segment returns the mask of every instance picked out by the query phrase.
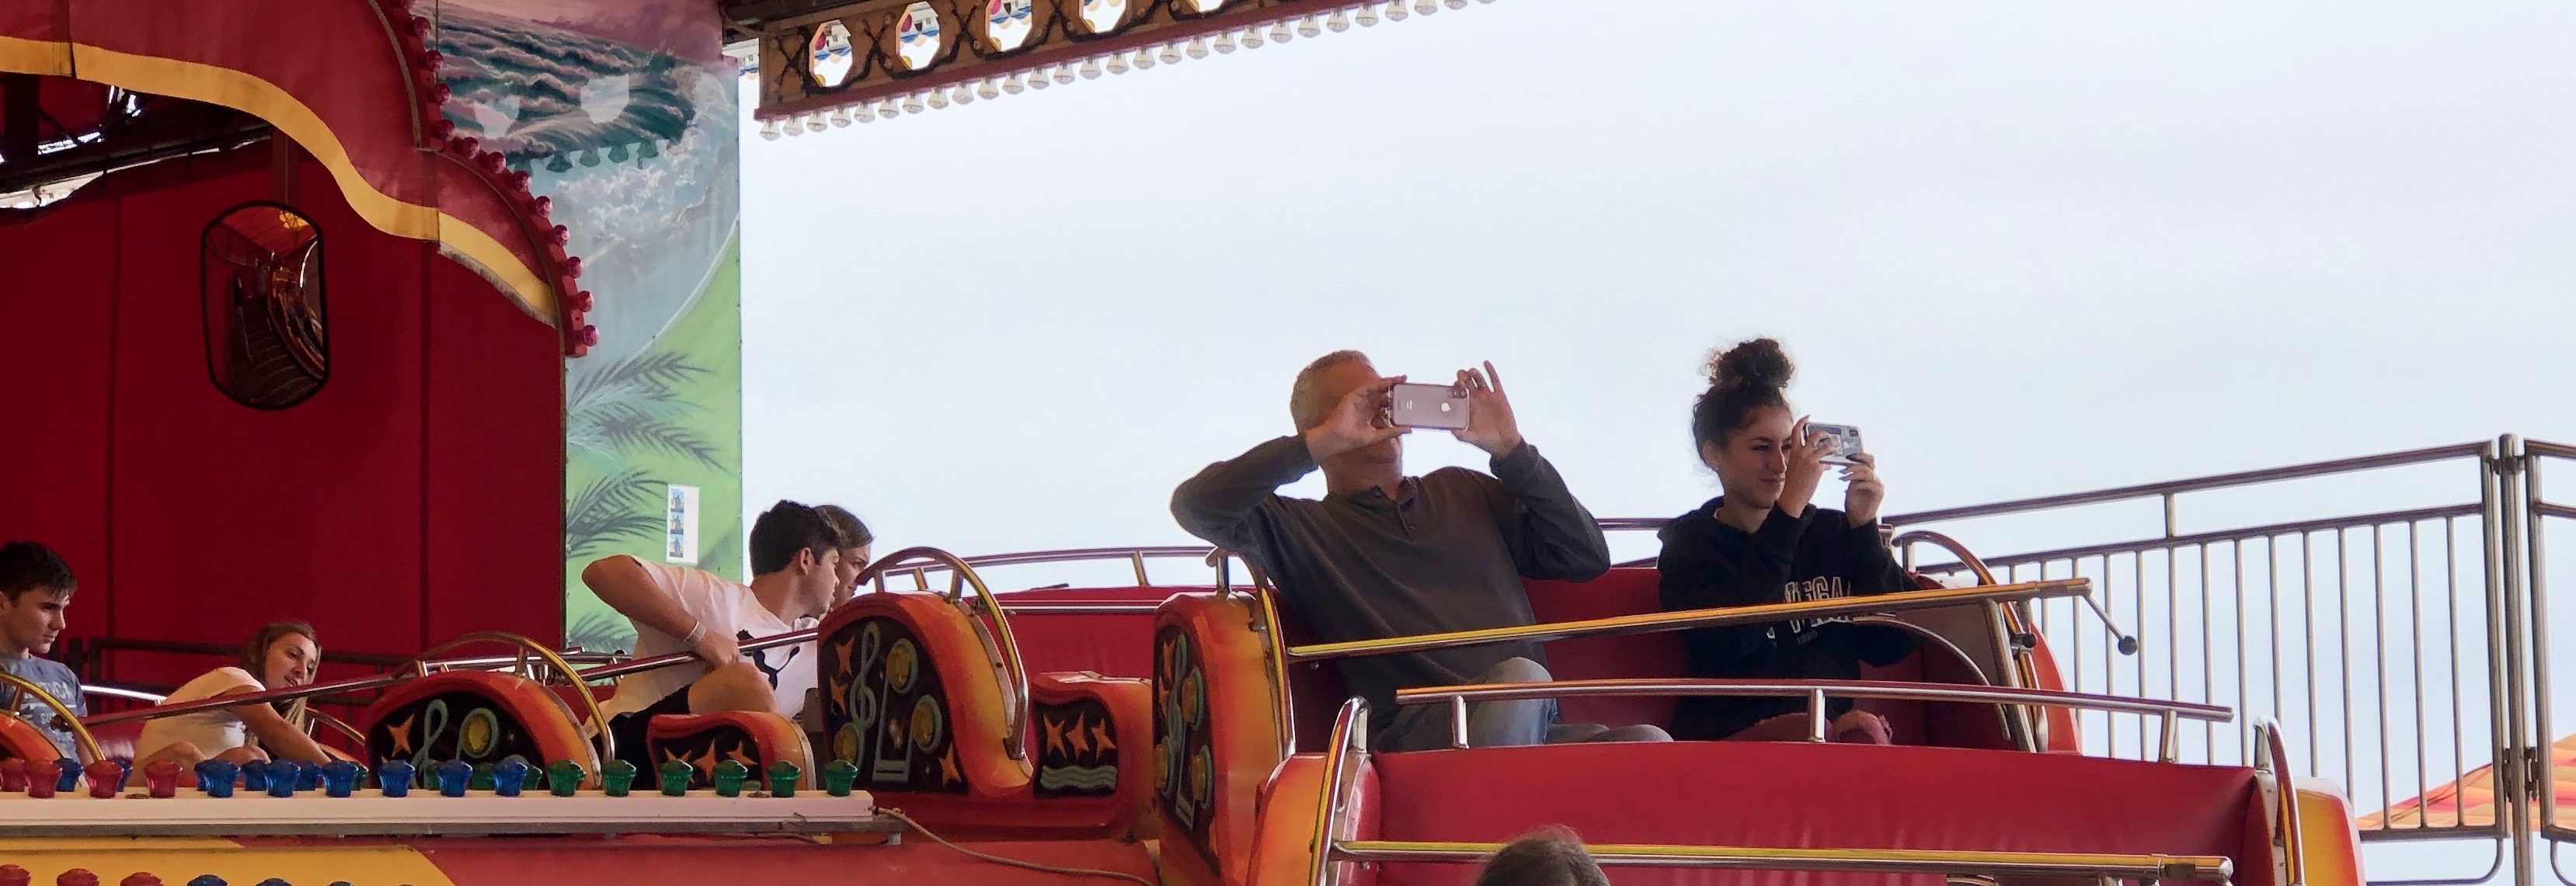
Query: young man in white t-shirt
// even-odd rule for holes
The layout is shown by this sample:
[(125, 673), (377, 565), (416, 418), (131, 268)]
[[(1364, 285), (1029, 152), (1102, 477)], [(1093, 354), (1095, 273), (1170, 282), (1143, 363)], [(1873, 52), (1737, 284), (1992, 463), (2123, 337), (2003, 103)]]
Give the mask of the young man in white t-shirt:
[(644, 747), (647, 723), (659, 714), (703, 714), (727, 711), (770, 711), (795, 719), (818, 680), (812, 641), (745, 653), (741, 642), (793, 631), (829, 610), (842, 583), (837, 573), (843, 542), (832, 523), (810, 506), (783, 500), (756, 519), (748, 540), (753, 580), (745, 586), (699, 570), (616, 555), (592, 562), (583, 570), (583, 583), (635, 625), (637, 659), (691, 651), (704, 662), (663, 668), (622, 677), (616, 695), (604, 705), (619, 757), (651, 771)]

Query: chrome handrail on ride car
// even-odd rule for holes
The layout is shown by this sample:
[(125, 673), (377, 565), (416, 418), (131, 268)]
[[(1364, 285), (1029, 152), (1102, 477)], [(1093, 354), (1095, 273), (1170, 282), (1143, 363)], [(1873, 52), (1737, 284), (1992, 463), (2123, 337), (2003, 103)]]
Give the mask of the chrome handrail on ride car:
[(1287, 648), (1288, 658), (1300, 661), (1399, 653), (1503, 641), (1549, 641), (1569, 638), (1664, 632), (1699, 628), (1828, 618), (1986, 602), (2002, 603), (2031, 599), (2090, 596), (2089, 579), (2069, 578), (2001, 585), (1900, 592), (1869, 596), (1628, 615), (1576, 621), (1480, 629), (1379, 639), (1316, 644)]
[(165, 695), (157, 694), (128, 688), (90, 684), (81, 684), (80, 689), (84, 695), (92, 695), (158, 704), (166, 699)]
[[(2046, 853), (1962, 850), (1816, 849), (1645, 844), (1586, 844), (1594, 859), (1604, 865), (1986, 876), (2088, 876), (2100, 879), (2231, 881), (2234, 863), (2226, 857), (2148, 854)], [(1361, 767), (1367, 764), (1367, 700), (1354, 696), (1340, 708), (1322, 766), (1325, 783), (1310, 849), (1309, 886), (1340, 886), (1344, 863), (1399, 861), (1478, 862), (1498, 851), (1501, 844), (1355, 840), (1358, 819), (1350, 810), (1351, 794)]]
[[(1872, 873), (1988, 877), (2103, 877), (2151, 882), (2174, 880), (2231, 882), (2233, 862), (2224, 856), (1880, 849), (1820, 849), (1654, 844), (1585, 844), (1584, 848), (1594, 861), (1605, 866), (1681, 867), (1718, 869)], [(1498, 843), (1403, 841), (1341, 841), (1334, 846), (1335, 855), (1357, 861), (1482, 862), (1504, 847)]]
[(2279, 725), (2268, 718), (2257, 724), (2254, 737), (2257, 751), (2254, 767), (2258, 774), (2268, 776), (2273, 783), (2277, 798), (2273, 813), (2275, 832), (2271, 838), (2272, 845), (2279, 853), (2282, 886), (2305, 886), (2303, 835), (2295, 787)]
[(2073, 707), (2159, 717), (2164, 724), (2163, 762), (2173, 762), (2178, 749), (2176, 732), (2179, 719), (2223, 722), (2233, 719), (2233, 710), (2223, 706), (2024, 688), (1863, 680), (1836, 680), (1684, 679), (1605, 679), (1419, 687), (1396, 690), (1393, 700), (1398, 705), (1448, 703), (1452, 710), (1452, 747), (1466, 747), (1463, 729), (1465, 705), (1470, 702), (1575, 697), (1662, 696), (1746, 697), (1805, 696), (1808, 700), (1811, 741), (1826, 741), (1825, 701), (1828, 697)]

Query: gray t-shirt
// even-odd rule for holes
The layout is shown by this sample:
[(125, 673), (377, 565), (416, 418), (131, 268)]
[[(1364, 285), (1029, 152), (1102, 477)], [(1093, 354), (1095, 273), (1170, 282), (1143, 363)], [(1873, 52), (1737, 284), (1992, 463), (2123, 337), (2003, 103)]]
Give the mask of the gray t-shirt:
[[(86, 716), (85, 700), (76, 674), (63, 664), (44, 658), (28, 655), (21, 657), (0, 657), (0, 669), (25, 679), (43, 688), (79, 716)], [(0, 687), (10, 695), (19, 696), (13, 713), (49, 736), (65, 758), (74, 756), (73, 741), (68, 724), (61, 723), (59, 717), (52, 708), (33, 695), (17, 691), (15, 687)]]
[[(1231, 461), (1215, 463), (1176, 489), (1171, 508), (1183, 530), (1239, 554), (1269, 574), (1286, 606), (1324, 642), (1358, 640), (1532, 624), (1533, 616), (1522, 578), (1591, 580), (1610, 568), (1609, 551), (1596, 519), (1578, 503), (1554, 468), (1528, 443), (1491, 460), (1492, 476), (1454, 467), (1403, 480), (1394, 498), (1375, 487), (1312, 500), (1278, 496), (1274, 490), (1318, 469), (1302, 437), (1286, 436), (1260, 445)], [(1396, 716), (1391, 697), (1398, 688), (1469, 683), (1497, 663), (1517, 655), (1545, 664), (1537, 642), (1501, 642), (1408, 653), (1345, 658), (1337, 662), (1348, 689), (1369, 699), (1372, 735), (1380, 738)]]

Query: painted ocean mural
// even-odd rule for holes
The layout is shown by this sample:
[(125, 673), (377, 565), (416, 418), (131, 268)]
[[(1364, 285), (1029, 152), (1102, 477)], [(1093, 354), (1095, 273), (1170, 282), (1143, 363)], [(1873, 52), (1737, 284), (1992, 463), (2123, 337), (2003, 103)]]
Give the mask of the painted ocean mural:
[(595, 558), (620, 553), (694, 565), (739, 581), (742, 575), (739, 287), (739, 187), (734, 66), (721, 55), (712, 5), (679, 0), (449, 0), (440, 9), (434, 47), (444, 55), (440, 76), (452, 93), (443, 113), (459, 130), (531, 174), (531, 190), (552, 200), (552, 217), (572, 232), (568, 250), (581, 258), (601, 341), (584, 357), (566, 361), (565, 586), (567, 643), (591, 649), (630, 649), (632, 629), (578, 583), (579, 568)]

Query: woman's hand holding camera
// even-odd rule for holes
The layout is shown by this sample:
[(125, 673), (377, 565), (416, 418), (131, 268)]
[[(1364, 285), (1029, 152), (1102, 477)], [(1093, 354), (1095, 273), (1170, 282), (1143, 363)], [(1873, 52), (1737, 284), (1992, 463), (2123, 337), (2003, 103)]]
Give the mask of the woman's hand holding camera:
[(1875, 473), (1875, 456), (1865, 453), (1856, 453), (1851, 458), (1852, 464), (1843, 467), (1841, 476), (1846, 482), (1845, 509), (1849, 523), (1853, 527), (1865, 526), (1876, 522), (1885, 494), (1884, 484)]
[(1794, 425), (1788, 441), (1783, 443), (1785, 451), (1785, 481), (1777, 503), (1778, 508), (1793, 517), (1802, 515), (1810, 504), (1824, 473), (1823, 457), (1835, 450), (1837, 444), (1833, 436), (1810, 430), (1808, 419), (1802, 417)]

